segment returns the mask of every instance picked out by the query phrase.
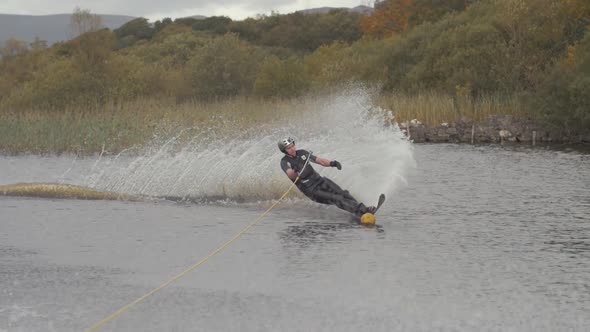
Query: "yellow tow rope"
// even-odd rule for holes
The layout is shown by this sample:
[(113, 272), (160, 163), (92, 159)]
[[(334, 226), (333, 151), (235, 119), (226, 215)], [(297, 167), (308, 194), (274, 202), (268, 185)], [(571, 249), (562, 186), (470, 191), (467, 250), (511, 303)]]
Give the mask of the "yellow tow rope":
[[(107, 317), (93, 325), (84, 331), (95, 331), (103, 325), (117, 317), (128, 310), (135, 305), (140, 303), (150, 296), (159, 291), (190, 272), (195, 269), (220, 252), (240, 237), (247, 231), (256, 224), (269, 212), (285, 198), (295, 185), (299, 179), (299, 175), (286, 192), (269, 208), (254, 221), (243, 229), (231, 239), (224, 243), (218, 248), (196, 263), (177, 275), (156, 288), (121, 308)], [(307, 161), (303, 168), (307, 165)]]

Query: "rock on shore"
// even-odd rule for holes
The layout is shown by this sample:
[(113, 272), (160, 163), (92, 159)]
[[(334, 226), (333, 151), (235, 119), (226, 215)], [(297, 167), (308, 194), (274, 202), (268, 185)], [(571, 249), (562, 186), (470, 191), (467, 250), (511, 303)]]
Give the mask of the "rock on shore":
[(462, 118), (455, 122), (449, 123), (442, 123), (436, 126), (426, 125), (415, 119), (411, 121), (400, 123), (399, 127), (408, 135), (410, 139), (417, 143), (429, 142), (438, 143), (448, 142), (449, 143), (471, 143), (473, 138), (474, 143), (525, 142), (533, 142), (533, 136), (536, 142), (567, 143), (571, 143), (590, 142), (590, 135), (584, 136), (569, 136), (563, 133), (549, 131), (544, 129), (530, 119), (515, 117), (508, 115), (494, 115), (483, 121), (474, 122), (468, 118)]

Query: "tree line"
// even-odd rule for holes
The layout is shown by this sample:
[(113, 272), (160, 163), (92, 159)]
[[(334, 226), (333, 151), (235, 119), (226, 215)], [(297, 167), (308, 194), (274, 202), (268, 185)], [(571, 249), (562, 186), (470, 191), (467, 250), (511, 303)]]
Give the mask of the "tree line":
[(78, 9), (72, 16), (72, 22), (78, 26), (80, 35), (70, 40), (49, 46), (39, 39), (30, 44), (15, 40), (8, 41), (2, 49), (0, 65), (0, 110), (38, 109), (49, 111), (70, 106), (97, 105), (149, 97), (170, 98), (180, 102), (191, 100), (211, 101), (240, 96), (263, 98), (291, 98), (349, 81), (359, 81), (381, 86), (384, 93), (398, 92), (411, 93), (430, 91), (473, 98), (491, 94), (518, 95), (533, 112), (550, 124), (574, 133), (590, 132), (590, 1), (581, 0), (386, 0), (376, 3), (373, 12), (367, 15), (338, 10), (323, 14), (305, 14), (300, 12), (284, 15), (276, 13), (235, 21), (227, 17), (164, 19), (151, 24), (144, 18), (138, 18), (114, 30), (100, 29), (95, 16)]

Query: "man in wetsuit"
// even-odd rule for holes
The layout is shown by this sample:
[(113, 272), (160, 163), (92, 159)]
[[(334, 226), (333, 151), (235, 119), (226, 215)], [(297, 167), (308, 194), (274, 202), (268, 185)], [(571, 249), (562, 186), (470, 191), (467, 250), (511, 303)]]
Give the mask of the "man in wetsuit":
[(295, 141), (289, 137), (280, 140), (278, 143), (279, 150), (286, 155), (281, 159), (281, 167), (288, 177), (294, 182), (299, 175), (299, 179), (296, 185), (300, 191), (315, 202), (326, 204), (335, 205), (340, 208), (356, 215), (360, 217), (367, 212), (374, 213), (376, 209), (374, 206), (366, 207), (363, 203), (359, 203), (355, 198), (350, 195), (348, 191), (344, 190), (331, 180), (325, 177), (320, 176), (313, 168), (307, 160), (326, 167), (335, 167), (340, 171), (342, 166), (339, 161), (333, 160), (332, 161), (316, 156), (305, 150), (297, 150), (295, 147)]

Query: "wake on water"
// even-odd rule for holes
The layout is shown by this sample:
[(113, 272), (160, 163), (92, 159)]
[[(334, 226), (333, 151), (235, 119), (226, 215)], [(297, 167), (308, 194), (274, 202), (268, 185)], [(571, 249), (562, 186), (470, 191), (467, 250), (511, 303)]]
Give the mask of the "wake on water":
[[(412, 147), (396, 124), (391, 122), (392, 115), (371, 104), (371, 90), (360, 87), (354, 87), (322, 98), (308, 98), (301, 102), (301, 111), (293, 112), (284, 120), (260, 125), (249, 130), (221, 131), (209, 128), (189, 140), (181, 140), (182, 132), (162, 143), (155, 142), (139, 152), (123, 152), (116, 156), (99, 158), (81, 184), (95, 190), (137, 196), (162, 197), (193, 201), (222, 200), (232, 202), (258, 202), (278, 199), (289, 187), (291, 183), (281, 169), (279, 163), (282, 156), (277, 147), (277, 141), (286, 135), (295, 138), (297, 148), (312, 151), (315, 155), (340, 161), (343, 167), (341, 171), (312, 164), (321, 175), (329, 177), (361, 201), (374, 205), (380, 192), (390, 196), (400, 187), (406, 185), (405, 177), (408, 170), (415, 167)], [(289, 197), (303, 197), (295, 188)]]

